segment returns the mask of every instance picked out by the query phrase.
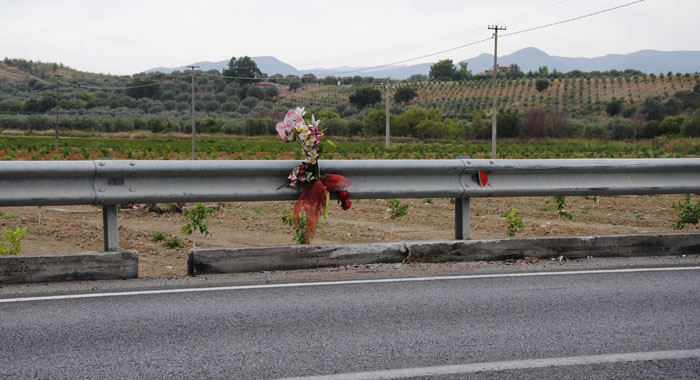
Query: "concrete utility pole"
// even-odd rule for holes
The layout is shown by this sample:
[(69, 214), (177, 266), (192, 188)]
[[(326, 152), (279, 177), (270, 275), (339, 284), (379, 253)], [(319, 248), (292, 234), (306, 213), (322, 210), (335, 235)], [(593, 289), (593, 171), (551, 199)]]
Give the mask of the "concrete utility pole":
[(390, 149), (390, 91), (390, 77), (388, 77), (387, 76), (385, 93), (386, 97), (386, 149)]
[(59, 108), (60, 104), (59, 99), (59, 77), (63, 76), (62, 74), (54, 73), (54, 74), (56, 81), (56, 114), (55, 137), (55, 151), (58, 152), (59, 150), (59, 146), (58, 142), (59, 136)]
[(495, 43), (494, 46), (494, 56), (493, 79), (493, 97), (492, 120), (492, 154), (491, 158), (497, 158), (496, 142), (497, 134), (497, 80), (498, 69), (497, 62), (497, 39), (499, 30), (506, 30), (506, 26), (496, 26), (498, 25), (491, 26), (489, 25), (487, 29), (494, 30), (494, 34), (493, 34)]
[(191, 69), (192, 93), (191, 101), (192, 100), (191, 110), (192, 114), (191, 118), (192, 120), (192, 160), (196, 160), (196, 152), (195, 135), (196, 133), (195, 128), (195, 72), (195, 68), (199, 68), (199, 66), (186, 66)]

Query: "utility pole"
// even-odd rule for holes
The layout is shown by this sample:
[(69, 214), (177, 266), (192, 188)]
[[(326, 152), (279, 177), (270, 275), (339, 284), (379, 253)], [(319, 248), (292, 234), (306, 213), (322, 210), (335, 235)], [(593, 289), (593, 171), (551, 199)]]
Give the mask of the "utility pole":
[(62, 74), (54, 73), (54, 74), (56, 81), (56, 108), (55, 106), (56, 112), (55, 137), (55, 151), (58, 152), (59, 150), (59, 145), (58, 141), (59, 137), (59, 108), (60, 104), (59, 99), (59, 77), (63, 76)]
[(492, 119), (492, 153), (491, 158), (493, 159), (497, 158), (496, 142), (497, 134), (497, 76), (498, 72), (497, 59), (497, 39), (499, 30), (506, 30), (506, 26), (501, 26), (495, 25), (493, 26), (489, 25), (487, 29), (494, 30), (494, 34), (493, 34), (495, 43), (494, 46), (494, 56), (493, 79), (493, 96)]
[(195, 68), (199, 68), (199, 66), (186, 66), (191, 69), (191, 73), (192, 73), (191, 77), (192, 93), (191, 101), (192, 101), (191, 108), (192, 130), (192, 160), (196, 160), (196, 156), (195, 133), (196, 135), (195, 126), (195, 72)]
[(386, 149), (390, 149), (390, 77), (388, 77), (387, 76), (385, 93), (386, 97)]

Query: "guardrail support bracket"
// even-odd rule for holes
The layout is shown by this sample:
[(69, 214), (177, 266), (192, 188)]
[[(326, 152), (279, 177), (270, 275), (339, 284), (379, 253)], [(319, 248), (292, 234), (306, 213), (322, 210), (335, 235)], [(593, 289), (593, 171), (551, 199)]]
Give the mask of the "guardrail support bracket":
[(455, 198), (455, 240), (470, 240), (470, 198), (467, 196)]
[(104, 251), (119, 251), (118, 231), (117, 214), (117, 205), (103, 205), (103, 218), (104, 240)]

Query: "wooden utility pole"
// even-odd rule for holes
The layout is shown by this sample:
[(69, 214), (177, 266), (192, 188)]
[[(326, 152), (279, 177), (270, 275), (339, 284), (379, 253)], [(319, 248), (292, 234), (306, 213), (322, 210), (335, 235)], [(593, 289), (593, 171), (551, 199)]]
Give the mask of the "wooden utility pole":
[(59, 150), (59, 145), (58, 141), (59, 137), (59, 108), (60, 104), (59, 97), (59, 79), (62, 75), (63, 74), (54, 73), (55, 78), (56, 82), (56, 90), (55, 94), (56, 100), (56, 106), (55, 108), (56, 112), (55, 135), (55, 151), (58, 152)]
[(195, 68), (199, 68), (199, 66), (186, 66), (191, 69), (191, 74), (192, 72), (191, 79), (192, 92), (191, 101), (191, 110), (192, 132), (192, 160), (196, 160), (196, 148), (195, 137), (196, 133), (195, 128), (195, 72)]
[(387, 77), (386, 84), (385, 94), (386, 98), (386, 138), (385, 136), (386, 141), (385, 145), (386, 149), (390, 149), (390, 91), (390, 77)]
[(489, 25), (487, 29), (494, 30), (494, 34), (493, 34), (495, 43), (494, 46), (494, 55), (493, 78), (493, 96), (492, 119), (492, 153), (491, 158), (493, 159), (497, 158), (496, 142), (497, 134), (497, 76), (498, 72), (497, 59), (497, 39), (499, 30), (506, 30), (506, 26)]

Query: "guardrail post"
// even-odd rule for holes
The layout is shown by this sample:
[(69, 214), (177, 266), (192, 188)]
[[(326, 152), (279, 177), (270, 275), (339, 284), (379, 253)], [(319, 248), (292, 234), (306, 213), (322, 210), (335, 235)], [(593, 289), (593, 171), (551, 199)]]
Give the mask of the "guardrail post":
[(104, 251), (119, 251), (118, 231), (117, 216), (117, 205), (103, 205), (103, 219), (104, 241)]
[(470, 240), (470, 198), (467, 196), (455, 198), (455, 240)]

